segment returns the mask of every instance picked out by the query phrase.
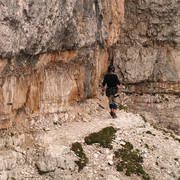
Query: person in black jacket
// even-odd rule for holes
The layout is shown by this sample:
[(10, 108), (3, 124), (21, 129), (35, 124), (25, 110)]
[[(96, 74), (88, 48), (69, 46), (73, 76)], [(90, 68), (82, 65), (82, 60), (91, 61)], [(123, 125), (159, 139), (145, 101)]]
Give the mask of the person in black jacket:
[(106, 93), (107, 98), (108, 96), (110, 111), (111, 109), (110, 114), (113, 118), (117, 118), (116, 114), (117, 106), (118, 102), (119, 104), (119, 99), (118, 86), (120, 86), (124, 88), (126, 87), (124, 86), (123, 86), (119, 80), (118, 76), (115, 73), (115, 67), (111, 65), (108, 68), (108, 72), (104, 77), (103, 84), (102, 82), (103, 87), (103, 91), (105, 91), (105, 87), (107, 84)]

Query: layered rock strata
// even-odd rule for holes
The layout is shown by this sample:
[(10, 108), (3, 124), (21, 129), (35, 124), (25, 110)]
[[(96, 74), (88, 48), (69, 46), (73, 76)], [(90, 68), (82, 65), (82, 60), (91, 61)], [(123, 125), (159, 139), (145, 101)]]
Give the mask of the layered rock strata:
[(6, 128), (13, 123), (13, 118), (17, 116), (19, 112), (25, 112), (25, 114), (32, 114), (40, 112), (46, 113), (59, 111), (63, 106), (95, 95), (98, 87), (101, 74), (106, 71), (108, 63), (108, 48), (117, 42), (119, 36), (124, 15), (123, 0), (97, 0), (93, 1), (87, 0), (82, 1), (76, 0), (65, 0), (61, 1), (53, 0), (39, 1), (29, 0), (9, 1), (2, 0), (0, 3), (0, 87), (0, 100), (1, 128)]
[(117, 71), (120, 76), (121, 80), (129, 84), (129, 92), (146, 93), (150, 92), (155, 93), (180, 93), (180, 26), (179, 22), (180, 16), (180, 4), (178, 0), (171, 0), (173, 1), (165, 0), (161, 1), (157, 0), (148, 0), (144, 1), (140, 0), (135, 1), (133, 0), (125, 0), (125, 22), (123, 27), (121, 36), (119, 41), (114, 47), (114, 64), (116, 65)]

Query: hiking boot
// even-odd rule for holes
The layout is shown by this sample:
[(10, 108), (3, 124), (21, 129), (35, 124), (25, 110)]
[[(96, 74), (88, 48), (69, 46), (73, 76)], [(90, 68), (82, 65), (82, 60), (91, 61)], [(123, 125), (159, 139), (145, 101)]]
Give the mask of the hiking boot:
[(117, 118), (117, 117), (116, 113), (113, 113), (113, 118)]
[(112, 117), (113, 118), (117, 118), (116, 114), (114, 112), (110, 112), (110, 114)]
[(114, 114), (111, 110), (110, 115), (114, 118), (113, 115), (114, 117)]

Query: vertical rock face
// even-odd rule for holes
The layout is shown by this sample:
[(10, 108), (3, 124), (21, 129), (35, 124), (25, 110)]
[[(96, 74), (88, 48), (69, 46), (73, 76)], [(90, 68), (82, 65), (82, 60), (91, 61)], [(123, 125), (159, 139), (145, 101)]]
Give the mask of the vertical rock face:
[(173, 1), (165, 0), (161, 1), (157, 0), (148, 0), (144, 1), (138, 0), (137, 1), (131, 0), (125, 0), (125, 21), (122, 32), (121, 37), (114, 51), (114, 62), (117, 68), (118, 73), (121, 75), (121, 79), (128, 83), (137, 84), (137, 85), (131, 87), (131, 91), (153, 92), (180, 92), (179, 81), (180, 83), (180, 22), (179, 24), (180, 16), (180, 4), (178, 0), (171, 0)]
[(17, 0), (19, 1), (12, 0), (9, 2), (2, 0), (0, 6), (0, 26), (1, 24), (0, 35), (1, 39), (0, 52), (0, 56), (9, 58), (22, 53), (32, 55), (49, 52), (50, 51), (79, 49), (79, 48), (91, 46), (95, 44), (105, 47), (107, 43), (110, 45), (117, 40), (120, 31), (121, 23), (123, 20), (123, 0), (96, 0), (92, 1), (88, 0), (65, 0), (61, 1), (53, 0), (40, 1), (28, 0)]
[(108, 63), (108, 49), (118, 40), (124, 15), (124, 4), (123, 0), (64, 0), (60, 1), (56, 0), (37, 1), (33, 0), (14, 0), (8, 1), (2, 0), (0, 3), (0, 92), (0, 127), (5, 128), (14, 123), (18, 123), (18, 116), (23, 112), (29, 115), (41, 113), (56, 112), (63, 106), (85, 98), (91, 97), (96, 94), (101, 74), (106, 71)]

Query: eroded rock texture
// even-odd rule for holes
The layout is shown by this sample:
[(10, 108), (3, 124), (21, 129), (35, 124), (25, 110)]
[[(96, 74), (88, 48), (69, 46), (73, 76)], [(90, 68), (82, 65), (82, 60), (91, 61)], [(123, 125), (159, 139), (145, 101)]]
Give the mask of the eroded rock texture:
[(62, 106), (66, 105), (85, 98), (91, 97), (96, 94), (101, 74), (106, 71), (108, 63), (108, 48), (118, 41), (119, 36), (124, 15), (123, 0), (61, 0), (48, 0), (44, 1), (36, 0), (13, 0), (9, 1), (3, 0), (0, 3), (0, 83), (0, 100), (1, 128), (5, 128), (14, 123), (19, 123), (24, 117), (19, 117), (22, 113), (27, 114), (48, 113), (60, 111)]
[(14, 0), (8, 1), (2, 0), (0, 6), (1, 6), (0, 13), (0, 23), (1, 27), (0, 34), (1, 40), (0, 51), (0, 55), (6, 58), (10, 58), (14, 55), (18, 55), (23, 52), (26, 54), (33, 55), (47, 52), (48, 51), (67, 50), (78, 49), (83, 47), (92, 46), (92, 44), (98, 44), (104, 47), (106, 43), (111, 44), (117, 40), (120, 31), (121, 23), (123, 19), (123, 0), (92, 0), (94, 1), (86, 0), (82, 1), (74, 0), (65, 0), (61, 1), (53, 0), (40, 1), (28, 0), (20, 0), (16, 1)]
[(157, 92), (176, 93), (180, 92), (180, 84), (179, 86), (180, 78), (180, 22), (179, 24), (180, 16), (180, 4), (179, 0), (165, 0), (161, 1), (157, 0), (125, 0), (125, 21), (122, 32), (121, 37), (118, 44), (114, 48), (114, 62), (120, 75), (121, 79), (129, 84), (129, 90), (133, 92)]

